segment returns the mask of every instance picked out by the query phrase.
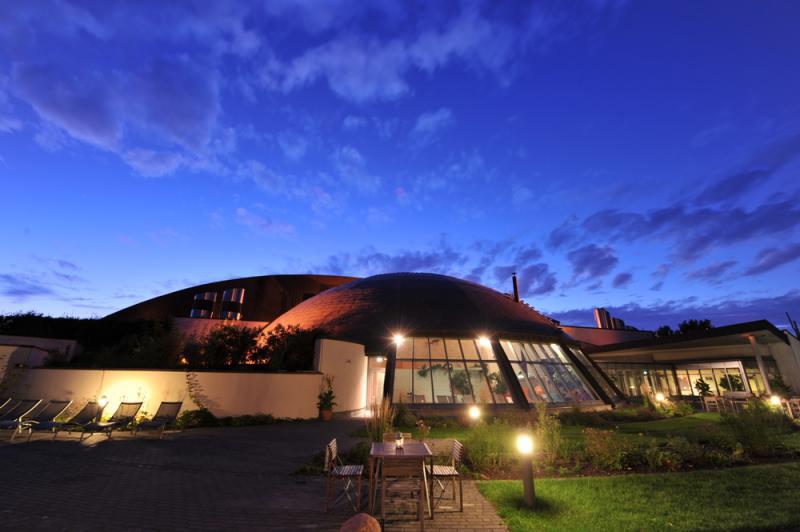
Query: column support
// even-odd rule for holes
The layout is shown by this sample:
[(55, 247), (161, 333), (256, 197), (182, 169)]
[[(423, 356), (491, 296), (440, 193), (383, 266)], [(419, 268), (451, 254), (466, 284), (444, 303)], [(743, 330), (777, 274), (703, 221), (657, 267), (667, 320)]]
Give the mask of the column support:
[(752, 335), (748, 335), (748, 339), (751, 345), (757, 364), (758, 368), (763, 380), (766, 392), (770, 396), (772, 392), (768, 377), (756, 338)]

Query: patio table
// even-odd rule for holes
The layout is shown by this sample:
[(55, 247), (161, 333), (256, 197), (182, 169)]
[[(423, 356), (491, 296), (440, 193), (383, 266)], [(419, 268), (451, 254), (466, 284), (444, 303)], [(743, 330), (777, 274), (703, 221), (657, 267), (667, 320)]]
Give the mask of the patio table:
[(385, 457), (401, 458), (421, 462), (421, 468), (425, 490), (425, 497), (430, 518), (433, 518), (433, 507), (431, 503), (432, 477), (430, 483), (427, 477), (424, 461), (428, 460), (432, 468), (434, 455), (426, 443), (422, 442), (406, 442), (402, 450), (397, 450), (395, 442), (374, 442), (371, 446), (369, 461), (369, 513), (373, 515), (376, 496), (377, 478), (377, 473), (380, 460)]

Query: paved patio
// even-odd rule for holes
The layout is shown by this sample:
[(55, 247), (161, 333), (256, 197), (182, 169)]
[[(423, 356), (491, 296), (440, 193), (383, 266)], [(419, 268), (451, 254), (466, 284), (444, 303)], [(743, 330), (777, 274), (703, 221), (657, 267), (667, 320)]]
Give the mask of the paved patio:
[[(324, 513), (324, 482), (323, 478), (291, 474), (332, 437), (337, 437), (343, 449), (356, 442), (348, 435), (359, 426), (358, 422), (336, 421), (324, 424), (318, 422), (284, 423), (269, 426), (194, 430), (168, 436), (163, 442), (147, 436), (134, 439), (123, 433), (110, 441), (98, 434), (79, 443), (77, 436), (59, 436), (58, 442), (45, 435), (37, 436), (30, 442), (0, 443), (0, 461), (5, 482), (0, 499), (0, 520), (12, 529), (59, 530), (149, 530), (157, 529), (230, 530), (336, 530), (353, 512), (342, 504), (329, 513)], [(506, 530), (500, 519), (470, 481), (465, 483), (465, 513), (454, 511), (446, 500), (434, 520), (427, 520), (425, 530)], [(411, 513), (387, 521), (387, 530), (417, 529)]]

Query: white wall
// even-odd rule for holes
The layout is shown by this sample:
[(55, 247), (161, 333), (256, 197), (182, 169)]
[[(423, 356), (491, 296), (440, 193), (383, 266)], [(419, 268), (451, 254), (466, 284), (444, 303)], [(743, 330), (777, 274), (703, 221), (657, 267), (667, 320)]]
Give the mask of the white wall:
[[(183, 371), (134, 370), (52, 369), (37, 368), (22, 370), (14, 375), (8, 387), (12, 395), (19, 398), (66, 399), (72, 400), (76, 409), (82, 407), (85, 402), (105, 396), (110, 400), (105, 412), (109, 416), (119, 403), (125, 401), (143, 401), (142, 411), (152, 415), (161, 401), (184, 401), (183, 409), (196, 409), (200, 406), (192, 401), (187, 383), (187, 373)], [(246, 414), (267, 413), (279, 418), (313, 418), (317, 416), (316, 401), (321, 376), (317, 373), (291, 373), (193, 372), (188, 374), (196, 383), (194, 389), (200, 403), (218, 416), (233, 416)]]
[(349, 412), (366, 408), (367, 359), (363, 345), (354, 343), (328, 339), (318, 340), (316, 345), (315, 366), (321, 373), (330, 375), (334, 377), (333, 387), (337, 405), (333, 412)]
[[(107, 396), (109, 403), (104, 413), (109, 417), (122, 401), (143, 401), (142, 411), (152, 416), (161, 401), (184, 401), (183, 410), (205, 407), (219, 417), (261, 413), (270, 414), (279, 418), (315, 418), (318, 414), (316, 404), (323, 373), (334, 376), (334, 389), (337, 405), (334, 412), (348, 412), (366, 408), (366, 389), (367, 361), (363, 345), (331, 340), (319, 340), (316, 345), (315, 364), (320, 372), (284, 373), (265, 373), (226, 371), (220, 372), (186, 372), (182, 370), (131, 370), (111, 369), (15, 368), (8, 371), (0, 364), (0, 375), (5, 374), (2, 392), (16, 397), (55, 400), (70, 399), (76, 411), (88, 401)], [(0, 350), (0, 362), (4, 356)]]

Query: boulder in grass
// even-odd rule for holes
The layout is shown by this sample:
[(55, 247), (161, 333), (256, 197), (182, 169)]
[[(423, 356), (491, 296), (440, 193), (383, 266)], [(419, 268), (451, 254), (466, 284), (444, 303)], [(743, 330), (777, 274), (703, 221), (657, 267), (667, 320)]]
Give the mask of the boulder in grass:
[(341, 527), (339, 532), (381, 532), (381, 528), (379, 522), (373, 517), (365, 513), (359, 513), (347, 520)]

